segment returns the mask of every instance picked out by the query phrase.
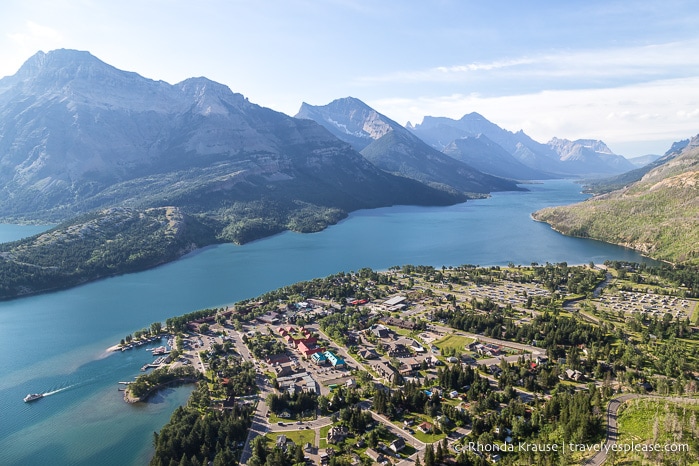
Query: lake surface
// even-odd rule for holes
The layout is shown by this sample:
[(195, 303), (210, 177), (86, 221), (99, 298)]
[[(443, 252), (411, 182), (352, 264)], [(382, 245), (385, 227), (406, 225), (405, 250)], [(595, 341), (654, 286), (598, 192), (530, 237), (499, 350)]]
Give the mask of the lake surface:
[[(147, 404), (128, 405), (123, 402), (118, 382), (131, 380), (153, 356), (143, 349), (109, 354), (104, 350), (130, 333), (158, 321), (198, 309), (226, 305), (298, 281), (366, 267), (382, 270), (394, 265), (495, 265), (567, 262), (571, 264), (601, 263), (608, 259), (643, 261), (642, 257), (631, 250), (591, 240), (564, 237), (530, 218), (530, 213), (546, 206), (573, 203), (584, 199), (579, 186), (567, 181), (550, 181), (526, 186), (530, 192), (498, 193), (487, 199), (439, 208), (401, 206), (356, 212), (339, 224), (315, 234), (284, 233), (242, 246), (221, 245), (200, 250), (178, 261), (148, 271), (111, 278), (68, 290), (0, 303), (0, 465), (127, 465), (146, 464), (152, 452), (152, 434), (165, 424), (176, 407), (186, 402), (191, 386), (164, 391)], [(43, 228), (34, 226), (0, 225), (0, 240), (9, 241), (37, 233)], [(21, 400), (28, 393), (53, 393), (30, 404)]]

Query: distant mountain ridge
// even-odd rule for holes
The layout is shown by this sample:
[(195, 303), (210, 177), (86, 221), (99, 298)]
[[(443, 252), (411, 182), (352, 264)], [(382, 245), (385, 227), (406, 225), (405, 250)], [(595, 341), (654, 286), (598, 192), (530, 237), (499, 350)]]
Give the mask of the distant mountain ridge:
[(549, 173), (529, 167), (522, 163), (500, 146), (481, 133), (477, 136), (469, 136), (456, 139), (446, 146), (442, 152), (475, 168), (485, 173), (506, 178), (520, 180), (540, 180), (555, 177)]
[(514, 133), (501, 128), (478, 113), (470, 113), (457, 120), (444, 117), (425, 117), (421, 124), (407, 126), (415, 134), (436, 149), (443, 150), (455, 140), (483, 135), (503, 149), (521, 163), (529, 168), (545, 174), (549, 177), (566, 177), (599, 176), (617, 174), (634, 168), (624, 157), (612, 153), (601, 141), (582, 140), (573, 142), (556, 138), (547, 144), (537, 142), (521, 131)]
[(339, 138), (353, 145), (368, 160), (381, 169), (391, 173), (413, 179), (435, 187), (448, 189), (463, 193), (485, 194), (495, 191), (521, 190), (514, 182), (483, 173), (474, 168), (431, 147), (398, 123), (379, 113), (358, 99), (350, 97), (336, 100), (324, 106), (312, 106), (304, 102), (295, 118), (311, 119), (322, 125)]

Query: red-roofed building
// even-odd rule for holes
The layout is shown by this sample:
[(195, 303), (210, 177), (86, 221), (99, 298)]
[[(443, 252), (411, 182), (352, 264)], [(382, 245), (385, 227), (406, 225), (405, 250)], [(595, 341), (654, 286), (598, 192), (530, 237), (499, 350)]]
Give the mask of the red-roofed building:
[(322, 352), (324, 349), (315, 345), (315, 341), (311, 343), (307, 343), (303, 341), (299, 341), (297, 346), (297, 350), (306, 358), (308, 358), (315, 353)]

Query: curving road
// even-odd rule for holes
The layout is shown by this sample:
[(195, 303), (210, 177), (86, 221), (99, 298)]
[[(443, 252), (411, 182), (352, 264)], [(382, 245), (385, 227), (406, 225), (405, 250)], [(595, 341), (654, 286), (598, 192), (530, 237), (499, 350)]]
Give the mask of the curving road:
[(600, 466), (606, 461), (608, 452), (612, 445), (616, 444), (618, 437), (618, 426), (617, 422), (618, 412), (621, 406), (626, 402), (633, 399), (644, 398), (661, 400), (676, 403), (699, 403), (699, 398), (665, 397), (654, 395), (628, 394), (624, 394), (611, 399), (608, 404), (607, 409), (607, 432), (606, 439), (601, 450), (583, 464), (587, 466)]

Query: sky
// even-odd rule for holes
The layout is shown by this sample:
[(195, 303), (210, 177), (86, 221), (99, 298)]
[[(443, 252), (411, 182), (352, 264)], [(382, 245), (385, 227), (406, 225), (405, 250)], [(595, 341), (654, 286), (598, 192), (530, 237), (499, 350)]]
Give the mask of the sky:
[(149, 78), (174, 84), (190, 77), (204, 76), (248, 97), (251, 102), (294, 116), (303, 102), (322, 106), (336, 99), (352, 95), (400, 124), (420, 123), (424, 116), (443, 116), (456, 119), (475, 111), (508, 131), (522, 130), (541, 143), (553, 138), (602, 140), (616, 153), (628, 157), (664, 153), (673, 142), (699, 134), (699, 8), (694, 0), (541, 0), (537, 1), (503, 0), (126, 0), (4, 0), (0, 6), (0, 76), (12, 76), (33, 53), (63, 48), (86, 50), (108, 64)]

